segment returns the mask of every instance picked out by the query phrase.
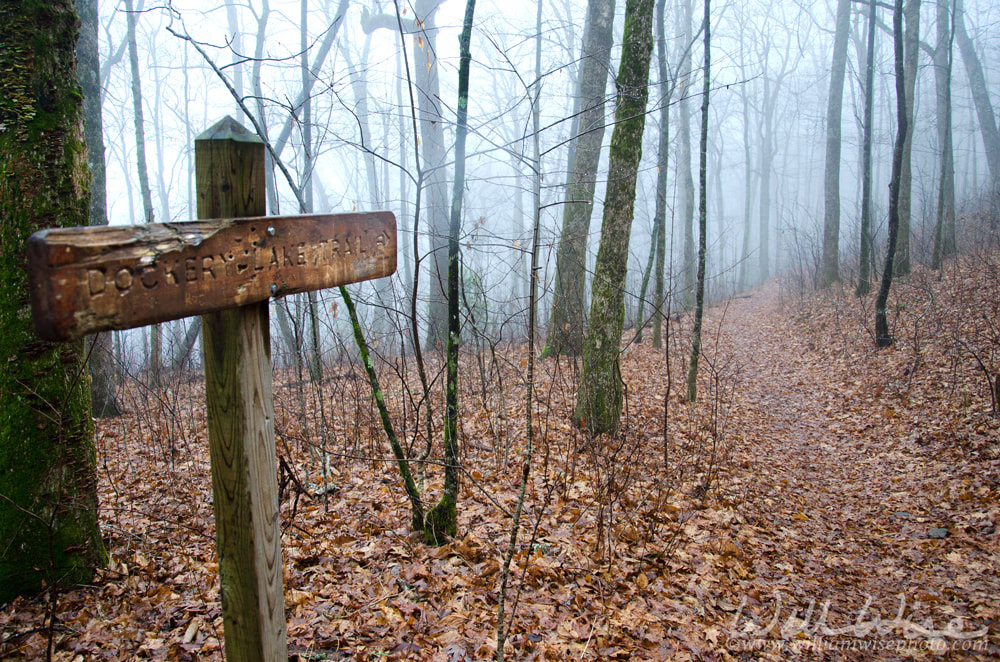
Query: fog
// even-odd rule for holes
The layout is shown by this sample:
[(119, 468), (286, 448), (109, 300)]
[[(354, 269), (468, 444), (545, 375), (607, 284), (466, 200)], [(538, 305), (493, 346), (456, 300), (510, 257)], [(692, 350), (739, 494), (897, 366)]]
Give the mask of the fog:
[[(413, 273), (420, 258), (419, 325), (425, 330), (435, 276), (434, 204), (433, 177), (440, 177), (450, 197), (457, 93), (458, 43), (465, 3), (445, 0), (416, 33), (400, 38), (399, 29), (434, 2), (262, 2), (202, 3), (187, 1), (136, 3), (135, 13), (146, 157), (154, 221), (173, 222), (194, 219), (193, 143), (196, 135), (227, 114), (266, 135), (288, 171), (272, 168), (269, 214), (301, 212), (294, 186), (312, 211), (390, 210), (398, 217), (399, 271), (390, 282), (354, 286), (370, 333), (387, 356), (404, 349)], [(712, 10), (712, 65), (707, 163), (707, 294), (711, 302), (784, 274), (817, 286), (823, 237), (826, 128), (836, 2), (716, 2)], [(540, 218), (540, 312), (543, 334), (551, 303), (573, 141), (587, 8), (585, 2), (542, 2), (539, 27), (536, 3), (479, 1), (472, 34), (468, 153), (461, 235), (465, 320), (488, 338), (518, 341), (525, 336), (528, 262), (535, 208)], [(127, 46), (126, 3), (100, 2), (100, 49), (108, 215), (111, 224), (143, 223), (132, 77)], [(679, 20), (684, 2), (667, 2), (664, 29), (671, 85), (667, 196), (667, 282), (679, 308), (689, 282), (684, 273), (681, 173), (698, 174), (697, 135), (693, 135), (690, 163), (681, 163), (682, 99), (688, 99), (689, 131), (697, 134), (702, 87), (698, 5), (688, 38)], [(934, 64), (936, 2), (925, 0), (921, 14), (914, 115), (911, 254), (915, 263), (931, 260), (940, 172)], [(841, 278), (848, 283), (857, 276), (861, 200), (862, 92), (867, 4), (853, 3), (843, 101), (839, 247)], [(895, 113), (891, 10), (879, 8), (874, 60), (872, 243), (875, 257), (884, 252)], [(654, 47), (642, 158), (638, 173), (625, 302), (627, 324), (634, 325), (652, 238), (662, 95)], [(991, 178), (965, 64), (955, 45), (951, 84), (956, 200), (960, 210), (979, 204)], [(617, 2), (607, 92), (606, 125), (587, 247), (589, 274), (599, 245), (602, 211), (625, 7)], [(985, 0), (965, 1), (965, 26), (977, 50), (994, 103), (999, 7)], [(322, 356), (335, 361), (349, 341), (333, 292), (322, 292), (319, 300), (324, 326)], [(426, 163), (425, 140), (423, 122), (438, 132), (438, 164)], [(302, 321), (307, 305), (299, 299), (282, 303), (290, 321)], [(418, 181), (423, 186), (416, 250), (412, 233)], [(425, 80), (436, 76), (439, 90), (435, 97)], [(539, 90), (538, 119), (532, 117), (535, 89)], [(169, 327), (179, 344), (184, 324)], [(131, 343), (146, 342), (137, 331)], [(768, 235), (762, 246), (762, 218)]]

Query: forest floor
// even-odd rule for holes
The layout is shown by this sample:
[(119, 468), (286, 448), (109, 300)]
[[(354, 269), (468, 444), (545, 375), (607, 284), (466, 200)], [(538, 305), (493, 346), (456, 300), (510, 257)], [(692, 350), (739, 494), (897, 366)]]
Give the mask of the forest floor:
[[(889, 308), (896, 345), (877, 351), (871, 337), (872, 298), (858, 299), (846, 290), (816, 294), (779, 281), (709, 310), (698, 403), (681, 399), (689, 319), (673, 325), (669, 354), (643, 343), (629, 345), (621, 364), (629, 402), (621, 436), (591, 438), (570, 425), (575, 378), (571, 361), (541, 362), (536, 395), (537, 428), (530, 483), (506, 602), (512, 625), (505, 649), (508, 659), (762, 660), (996, 659), (1000, 654), (1000, 425), (989, 385), (1000, 372), (1000, 256), (967, 256), (949, 264), (942, 277), (919, 270), (897, 286)], [(363, 382), (343, 367), (318, 390), (280, 374), (275, 393), (278, 452), (286, 464), (281, 501), (289, 652), (296, 660), (480, 660), (495, 657), (499, 585), (524, 453), (524, 347), (468, 356), (463, 371), (461, 448), (465, 473), (459, 509), (459, 538), (440, 548), (427, 547), (407, 530), (408, 506)], [(222, 632), (203, 398), (198, 378), (156, 390), (132, 382), (125, 391), (126, 416), (98, 424), (102, 525), (112, 562), (90, 585), (0, 607), (0, 658), (42, 660), (50, 643), (56, 660), (221, 660)], [(421, 443), (397, 363), (397, 377), (383, 364), (383, 380), (406, 438)], [(430, 504), (441, 487), (440, 467), (429, 465), (425, 498)], [(330, 459), (325, 479), (320, 469), (324, 447)], [(412, 371), (401, 376), (415, 390)]]

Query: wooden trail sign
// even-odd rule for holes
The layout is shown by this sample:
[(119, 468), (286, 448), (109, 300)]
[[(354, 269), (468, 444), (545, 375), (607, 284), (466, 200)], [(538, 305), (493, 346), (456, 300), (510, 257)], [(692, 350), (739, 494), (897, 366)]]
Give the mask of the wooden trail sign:
[(47, 230), (35, 234), (28, 241), (28, 265), (33, 317), (38, 334), (46, 339), (65, 340), (108, 329), (126, 329), (201, 313), (211, 468), (226, 654), (229, 660), (272, 662), (287, 660), (269, 335), (268, 300), (271, 296), (319, 289), (393, 274), (396, 266), (395, 217), (389, 212), (265, 218), (264, 144), (228, 116), (195, 139), (198, 216), (203, 221), (135, 226)]
[(31, 236), (27, 244), (33, 313), (38, 335), (49, 340), (65, 340), (105, 330), (131, 328), (268, 300), (272, 296), (325, 288), (390, 275), (395, 271), (395, 219), (389, 212), (212, 220), (184, 223), (43, 230)]

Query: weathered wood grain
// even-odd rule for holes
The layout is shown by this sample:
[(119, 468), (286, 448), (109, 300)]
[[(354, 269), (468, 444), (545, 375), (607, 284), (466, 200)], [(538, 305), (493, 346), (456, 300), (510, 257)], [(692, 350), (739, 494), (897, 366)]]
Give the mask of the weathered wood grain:
[(283, 582), (275, 443), (273, 423), (273, 391), (270, 358), (267, 303), (260, 303), (207, 314), (202, 317), (209, 443), (224, 630), (227, 659), (253, 661), (286, 660)]
[[(202, 332), (211, 468), (226, 659), (243, 662), (272, 662), (288, 660), (287, 653), (273, 405), (273, 389), (270, 356), (268, 302), (258, 300), (242, 306), (202, 315)], [(245, 129), (227, 117), (195, 141), (198, 216), (257, 215), (265, 213), (264, 148), (261, 142), (246, 137)], [(261, 231), (266, 238), (268, 226), (251, 223), (251, 234)], [(246, 255), (245, 274), (254, 268)]]
[(209, 220), (182, 223), (43, 230), (31, 236), (27, 245), (31, 298), (36, 330), (41, 337), (52, 340), (65, 340), (108, 329), (125, 329), (245, 305), (278, 295), (314, 290), (390, 275), (396, 269), (396, 242), (395, 219), (391, 212)]

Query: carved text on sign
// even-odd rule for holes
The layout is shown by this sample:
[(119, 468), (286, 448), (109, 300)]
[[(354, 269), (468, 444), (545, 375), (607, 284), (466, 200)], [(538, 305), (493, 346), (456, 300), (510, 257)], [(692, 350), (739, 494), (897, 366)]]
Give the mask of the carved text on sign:
[(112, 328), (128, 328), (252, 303), (276, 295), (313, 290), (390, 275), (395, 269), (396, 244), (395, 220), (390, 212), (198, 221), (189, 223), (54, 230), (34, 234), (28, 245), (33, 307), (42, 314), (35, 317), (39, 334), (50, 339), (63, 339)]
[(313, 244), (302, 242), (293, 245), (269, 246), (260, 239), (237, 240), (234, 248), (221, 254), (190, 257), (164, 257), (147, 264), (125, 265), (112, 272), (105, 266), (86, 269), (87, 289), (91, 297), (110, 293), (127, 294), (135, 285), (150, 291), (162, 285), (175, 286), (200, 280), (241, 279), (267, 272), (276, 273), (282, 269), (301, 267), (335, 267), (346, 260), (355, 259), (354, 269), (373, 267), (378, 258), (385, 258), (389, 236), (383, 232), (372, 238), (366, 232), (361, 235), (336, 237)]

